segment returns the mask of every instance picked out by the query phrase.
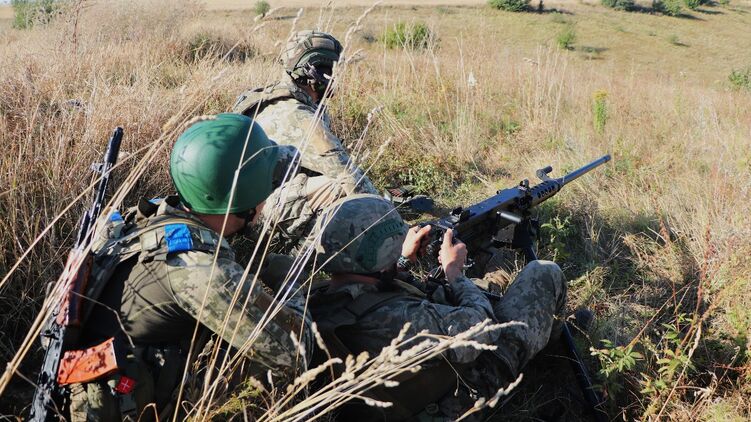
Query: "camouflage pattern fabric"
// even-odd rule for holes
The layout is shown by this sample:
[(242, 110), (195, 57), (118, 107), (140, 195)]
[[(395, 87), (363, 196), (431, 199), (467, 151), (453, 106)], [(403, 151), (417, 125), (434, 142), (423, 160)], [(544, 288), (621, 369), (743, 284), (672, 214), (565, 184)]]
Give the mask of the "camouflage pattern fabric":
[[(455, 335), (488, 318), (501, 322), (518, 321), (527, 324), (481, 334), (477, 341), (498, 346), (494, 352), (481, 352), (475, 349), (463, 347), (449, 350), (445, 356), (451, 363), (472, 363), (461, 373), (462, 387), (446, 396), (436, 404), (442, 416), (436, 416), (436, 409), (427, 410), (414, 419), (419, 420), (452, 420), (463, 414), (480, 397), (489, 397), (515, 379), (526, 363), (546, 345), (551, 337), (555, 318), (560, 317), (564, 309), (566, 293), (566, 284), (560, 268), (554, 263), (546, 261), (534, 261), (527, 265), (516, 278), (500, 301), (491, 304), (483, 292), (470, 280), (462, 278), (449, 285), (446, 303), (435, 303), (405, 291), (404, 297), (390, 300), (359, 319), (354, 327), (346, 330), (346, 337), (372, 354), (376, 354), (396, 336), (407, 321), (411, 323), (408, 335), (414, 335), (423, 330), (436, 334)], [(347, 291), (353, 298), (376, 291), (376, 286), (352, 282), (331, 292)]]
[[(310, 320), (305, 317), (305, 298), (300, 294), (294, 294), (282, 307), (264, 290), (260, 281), (254, 282), (254, 276), (243, 277), (244, 268), (234, 261), (234, 253), (229, 246), (223, 246), (216, 259), (212, 251), (185, 250), (156, 256), (151, 259), (134, 259), (121, 263), (99, 299), (100, 305), (95, 305), (82, 335), (84, 340), (94, 344), (104, 338), (125, 335), (140, 349), (175, 344), (186, 350), (197, 321), (234, 349), (245, 351), (247, 358), (260, 370), (272, 369), (276, 378), (291, 378), (300, 370), (304, 370), (307, 364), (291, 338), (292, 332), (299, 338), (302, 330), (301, 344), (308, 350), (312, 350), (313, 342), (309, 328)], [(148, 218), (159, 218), (160, 223), (174, 221), (179, 224), (188, 219), (205, 228), (195, 216), (168, 205), (175, 202), (168, 199), (161, 202), (155, 215)], [(110, 414), (112, 409), (102, 409), (97, 406), (107, 400), (79, 393), (76, 409), (91, 409), (87, 419), (95, 420), (97, 415)], [(282, 308), (260, 331), (256, 331), (264, 313), (278, 307)], [(264, 279), (269, 274), (280, 277), (280, 264), (266, 265), (259, 275)], [(74, 388), (77, 392), (107, 390), (92, 385)], [(273, 280), (269, 284), (279, 289), (281, 280)], [(176, 386), (182, 376), (178, 373), (171, 385)], [(146, 232), (141, 238), (151, 237), (155, 232)], [(246, 343), (253, 335), (256, 339), (247, 347)], [(145, 403), (139, 402), (139, 412)], [(90, 384), (103, 385), (104, 381)], [(119, 310), (115, 316), (111, 309)]]
[(312, 231), (318, 215), (327, 207), (340, 198), (346, 195), (341, 185), (325, 176), (310, 177), (304, 174), (297, 174), (293, 179), (274, 191), (267, 200), (260, 217), (253, 230), (259, 231), (267, 221), (272, 229), (272, 239), (274, 250), (285, 254), (301, 252), (305, 246), (311, 244)]
[[(315, 174), (327, 176), (341, 184), (346, 194), (359, 193), (378, 193), (372, 183), (351, 160), (340, 140), (330, 131), (330, 118), (325, 111), (316, 117), (317, 104), (285, 75), (286, 81), (281, 81), (263, 90), (251, 90), (241, 94), (232, 111), (254, 117), (264, 130), (269, 138), (278, 143), (297, 147), (301, 154), (301, 167)], [(264, 98), (280, 98), (267, 104), (256, 116), (256, 110), (251, 106)], [(288, 96), (280, 96), (278, 91), (289, 91)]]
[(392, 204), (382, 197), (368, 194), (357, 194), (343, 198), (331, 205), (318, 219), (315, 232), (320, 234), (316, 248), (316, 261), (323, 263), (323, 270), (332, 273), (346, 273), (367, 274), (380, 272), (393, 266), (399, 257), (407, 232), (407, 226)]
[(334, 63), (339, 61), (343, 47), (335, 37), (328, 33), (310, 30), (304, 30), (295, 33), (287, 43), (284, 50), (281, 55), (280, 62), (287, 73), (296, 77), (302, 77), (306, 74), (299, 72), (299, 68), (309, 63), (315, 65), (326, 65), (331, 68)]

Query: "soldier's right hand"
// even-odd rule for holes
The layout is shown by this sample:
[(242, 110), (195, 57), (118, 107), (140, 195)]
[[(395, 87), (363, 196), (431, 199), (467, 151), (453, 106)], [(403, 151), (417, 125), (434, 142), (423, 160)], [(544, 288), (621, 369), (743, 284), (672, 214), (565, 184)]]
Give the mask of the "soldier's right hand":
[(458, 240), (455, 244), (454, 242), (453, 235), (453, 230), (449, 229), (445, 232), (438, 259), (442, 266), (447, 281), (450, 283), (454, 281), (462, 275), (467, 257), (467, 252), (466, 245)]

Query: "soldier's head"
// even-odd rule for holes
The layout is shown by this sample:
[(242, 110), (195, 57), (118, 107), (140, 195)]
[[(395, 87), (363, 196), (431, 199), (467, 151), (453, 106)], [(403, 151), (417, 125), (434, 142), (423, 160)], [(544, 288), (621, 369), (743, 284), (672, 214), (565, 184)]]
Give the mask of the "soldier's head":
[(393, 268), (401, 252), (401, 248), (407, 233), (407, 227), (399, 214), (390, 202), (377, 195), (359, 194), (342, 198), (324, 210), (316, 224), (316, 262), (324, 271), (334, 274), (348, 273), (375, 276)]
[(281, 181), (287, 168), (298, 155), (294, 147), (279, 145), (269, 140), (262, 128), (246, 115), (225, 113), (197, 119), (176, 141), (170, 157), (170, 174), (183, 206), (191, 212), (197, 215), (213, 229), (218, 221), (221, 229), (225, 214), (229, 215), (224, 233), (228, 235), (235, 233), (255, 220), (271, 192)]
[(286, 72), (298, 86), (309, 88), (315, 95), (314, 101), (319, 101), (323, 96), (332, 77), (334, 64), (339, 61), (343, 49), (341, 43), (330, 34), (316, 31), (306, 30), (295, 33), (287, 44), (281, 56), (281, 62)]

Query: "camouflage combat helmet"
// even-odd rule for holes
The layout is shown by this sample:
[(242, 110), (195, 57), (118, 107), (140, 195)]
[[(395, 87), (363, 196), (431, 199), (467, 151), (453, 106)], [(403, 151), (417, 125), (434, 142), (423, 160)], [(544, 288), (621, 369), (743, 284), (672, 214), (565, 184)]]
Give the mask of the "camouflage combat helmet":
[[(275, 187), (275, 181), (290, 163), (289, 158), (297, 156), (295, 147), (279, 145), (268, 139), (261, 127), (248, 117), (240, 114), (223, 113), (200, 120), (192, 125), (177, 139), (170, 157), (170, 174), (182, 203), (195, 212), (205, 214), (241, 213), (252, 209), (265, 200)], [(243, 158), (233, 195), (233, 184), (240, 157)]]
[(400, 254), (402, 245), (407, 233), (407, 227), (402, 219), (391, 203), (378, 195), (358, 194), (340, 199), (326, 209), (318, 219), (315, 231), (318, 235), (316, 245), (316, 259), (323, 270), (332, 273), (345, 273), (368, 274), (380, 272), (395, 264)]
[(295, 34), (287, 44), (281, 58), (281, 62), (286, 72), (297, 82), (312, 82), (325, 86), (329, 80), (326, 76), (331, 76), (333, 64), (339, 60), (343, 49), (341, 43), (330, 34), (316, 31), (306, 30)]

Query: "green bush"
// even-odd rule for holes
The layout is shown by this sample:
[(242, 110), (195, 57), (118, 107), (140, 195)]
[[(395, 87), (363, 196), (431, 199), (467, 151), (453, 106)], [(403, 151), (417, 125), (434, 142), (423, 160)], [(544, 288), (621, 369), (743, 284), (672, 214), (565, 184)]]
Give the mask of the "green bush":
[(732, 86), (737, 89), (744, 89), (751, 92), (751, 66), (744, 69), (733, 70), (729, 76), (729, 80)]
[(37, 24), (45, 24), (51, 21), (56, 15), (60, 13), (60, 2), (55, 0), (12, 0), (11, 2), (14, 12), (14, 16), (13, 27), (17, 29), (24, 29), (29, 28)]
[(602, 134), (604, 130), (608, 118), (607, 105), (607, 92), (602, 90), (594, 93), (593, 98), (593, 122), (596, 133)]
[(271, 8), (270, 4), (266, 1), (264, 0), (260, 0), (255, 3), (254, 8), (256, 15), (259, 15), (264, 16), (268, 13)]
[(692, 10), (694, 10), (703, 3), (702, 0), (684, 0), (684, 3), (686, 7)]
[(222, 34), (208, 31), (200, 31), (187, 37), (183, 46), (181, 53), (183, 60), (189, 63), (207, 59), (220, 60), (225, 60), (231, 62), (241, 62), (253, 57), (257, 54), (253, 45), (247, 42), (236, 43), (236, 41), (228, 38)]
[(681, 14), (682, 10), (682, 4), (681, 0), (655, 0), (653, 4), (654, 9), (666, 15), (671, 16), (677, 16)]
[(412, 50), (416, 49), (427, 48), (434, 40), (434, 35), (430, 29), (423, 23), (407, 24), (403, 22), (398, 22), (391, 28), (386, 30), (381, 39), (384, 45), (389, 49), (398, 48), (404, 48)]
[(556, 36), (556, 42), (559, 48), (569, 50), (573, 50), (573, 45), (576, 39), (576, 33), (574, 25), (569, 24)]
[(618, 10), (624, 10), (626, 11), (634, 9), (634, 0), (601, 0), (602, 5)]
[(519, 12), (528, 10), (530, 0), (489, 0), (488, 2), (490, 6), (500, 10), (510, 11), (515, 12)]

